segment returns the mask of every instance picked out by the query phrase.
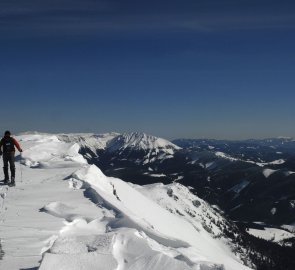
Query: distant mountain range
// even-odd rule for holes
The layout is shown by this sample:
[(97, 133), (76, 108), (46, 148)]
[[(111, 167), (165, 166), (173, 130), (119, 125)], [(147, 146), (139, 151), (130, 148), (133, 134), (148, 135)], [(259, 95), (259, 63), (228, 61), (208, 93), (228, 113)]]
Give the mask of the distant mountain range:
[[(166, 140), (142, 133), (129, 133), (123, 134), (109, 133), (100, 135), (88, 134), (65, 134), (59, 135), (60, 139), (66, 141), (74, 141), (80, 144), (80, 151), (90, 164), (96, 164), (106, 175), (120, 178), (126, 181), (138, 184), (149, 184), (161, 182), (167, 184), (178, 182), (192, 189), (194, 193), (211, 204), (219, 208), (242, 229), (256, 237), (258, 232), (258, 236), (281, 245), (294, 246), (295, 218), (295, 140), (291, 138), (272, 138), (268, 139), (235, 141), (225, 140), (197, 139), (178, 139), (171, 142)], [(262, 231), (269, 231), (268, 235), (263, 237)], [(276, 238), (278, 234), (288, 236)]]
[(233, 141), (195, 140), (175, 140), (174, 142), (185, 149), (195, 167), (203, 167), (202, 173), (207, 174), (207, 183), (202, 180), (203, 184), (197, 185), (197, 188), (203, 192), (203, 196), (209, 201), (217, 203), (232, 219), (249, 222), (258, 221), (278, 225), (287, 224), (291, 224), (295, 222), (295, 210), (294, 206), (295, 192), (295, 140), (290, 138), (274, 138), (276, 139)]
[(66, 134), (58, 136), (63, 140), (79, 142), (81, 149), (81, 153), (87, 158), (88, 162), (98, 165), (106, 174), (118, 177), (139, 184), (147, 184), (157, 182), (169, 183), (177, 181), (187, 186), (193, 187), (198, 195), (210, 202), (219, 206), (233, 219), (245, 222), (258, 221), (278, 225), (295, 223), (295, 208), (293, 207), (295, 198), (295, 140), (290, 138), (280, 138), (260, 140), (231, 141), (221, 140), (201, 140), (179, 139), (172, 142), (159, 138), (141, 133), (130, 133), (124, 134), (110, 133), (101, 135), (85, 134)]

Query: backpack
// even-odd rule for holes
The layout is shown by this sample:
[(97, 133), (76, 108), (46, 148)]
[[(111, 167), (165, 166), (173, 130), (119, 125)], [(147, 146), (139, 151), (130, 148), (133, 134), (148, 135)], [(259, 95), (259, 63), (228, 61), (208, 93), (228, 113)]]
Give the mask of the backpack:
[(3, 151), (5, 153), (15, 152), (14, 141), (12, 137), (5, 138), (5, 137), (2, 139)]

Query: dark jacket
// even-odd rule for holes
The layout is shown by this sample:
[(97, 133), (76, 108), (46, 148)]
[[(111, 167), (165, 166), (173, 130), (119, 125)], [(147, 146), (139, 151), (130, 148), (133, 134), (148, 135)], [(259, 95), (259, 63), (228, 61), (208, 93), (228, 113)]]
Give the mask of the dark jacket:
[(0, 153), (1, 151), (2, 153), (1, 148), (3, 148), (3, 153), (6, 153), (15, 152), (15, 147), (17, 148), (19, 152), (22, 152), (22, 150), (19, 144), (13, 137), (9, 136), (5, 136), (1, 139), (0, 144)]

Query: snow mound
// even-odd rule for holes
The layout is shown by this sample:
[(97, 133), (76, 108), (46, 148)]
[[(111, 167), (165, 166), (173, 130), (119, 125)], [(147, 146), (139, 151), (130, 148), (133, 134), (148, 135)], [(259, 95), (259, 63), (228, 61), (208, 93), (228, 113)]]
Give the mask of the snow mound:
[(23, 135), (18, 138), (21, 144), (25, 144), (25, 147), (23, 147), (24, 152), (22, 154), (22, 163), (30, 167), (46, 168), (47, 167), (63, 167), (76, 166), (76, 163), (86, 164), (86, 161), (79, 153), (80, 146), (76, 143), (66, 143), (59, 140), (57, 136), (53, 135), (49, 135), (45, 136), (36, 134), (38, 135)]
[[(78, 237), (64, 238), (57, 240), (51, 249), (50, 253), (46, 253), (41, 265), (40, 270), (55, 269), (78, 270), (83, 269), (92, 270), (101, 269), (140, 270), (138, 269), (151, 270), (158, 270), (167, 269), (176, 270), (181, 269), (185, 270), (194, 269), (185, 262), (180, 259), (173, 258), (172, 254), (169, 256), (159, 251), (153, 250), (148, 239), (144, 234), (132, 229), (123, 229), (119, 231), (107, 233), (102, 235), (97, 235), (85, 237)], [(218, 269), (214, 267), (209, 267), (205, 269)]]

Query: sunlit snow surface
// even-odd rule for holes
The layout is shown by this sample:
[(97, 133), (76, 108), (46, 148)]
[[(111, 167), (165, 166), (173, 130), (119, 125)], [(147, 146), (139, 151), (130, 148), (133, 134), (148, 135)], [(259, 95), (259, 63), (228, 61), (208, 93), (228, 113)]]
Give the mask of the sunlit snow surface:
[(249, 160), (245, 160), (237, 158), (232, 157), (229, 155), (225, 153), (219, 151), (214, 154), (218, 157), (224, 158), (233, 161), (240, 161), (249, 163), (259, 165), (257, 166), (263, 167), (269, 165), (278, 165), (286, 163), (284, 162), (286, 161), (282, 159), (276, 160), (269, 162), (256, 162)]
[(264, 229), (254, 229), (252, 228), (248, 229), (248, 233), (255, 236), (256, 237), (271, 241), (279, 243), (284, 240), (287, 239), (293, 238), (294, 236), (294, 234), (289, 232), (282, 229), (273, 228), (269, 228), (265, 227)]
[[(216, 239), (202, 227), (204, 212), (208, 212), (220, 218), (206, 203), (194, 195), (186, 188), (178, 184), (165, 185), (159, 184), (141, 187), (127, 183), (119, 179), (107, 177), (95, 165), (88, 165), (84, 159), (78, 152), (78, 144), (61, 141), (55, 136), (34, 134), (17, 137), (24, 150), (22, 157), (17, 163), (17, 186), (12, 188), (0, 185), (1, 216), (0, 221), (0, 236), (4, 255), (0, 263), (0, 269), (27, 269), (40, 267), (39, 270), (66, 269), (73, 270), (77, 269), (158, 270), (200, 269), (213, 270), (224, 268), (230, 270), (248, 269), (232, 252), (224, 239)], [(213, 232), (218, 233), (218, 227), (212, 227)]]
[(263, 175), (267, 178), (271, 175), (277, 171), (278, 170), (268, 169), (264, 169), (263, 171)]

